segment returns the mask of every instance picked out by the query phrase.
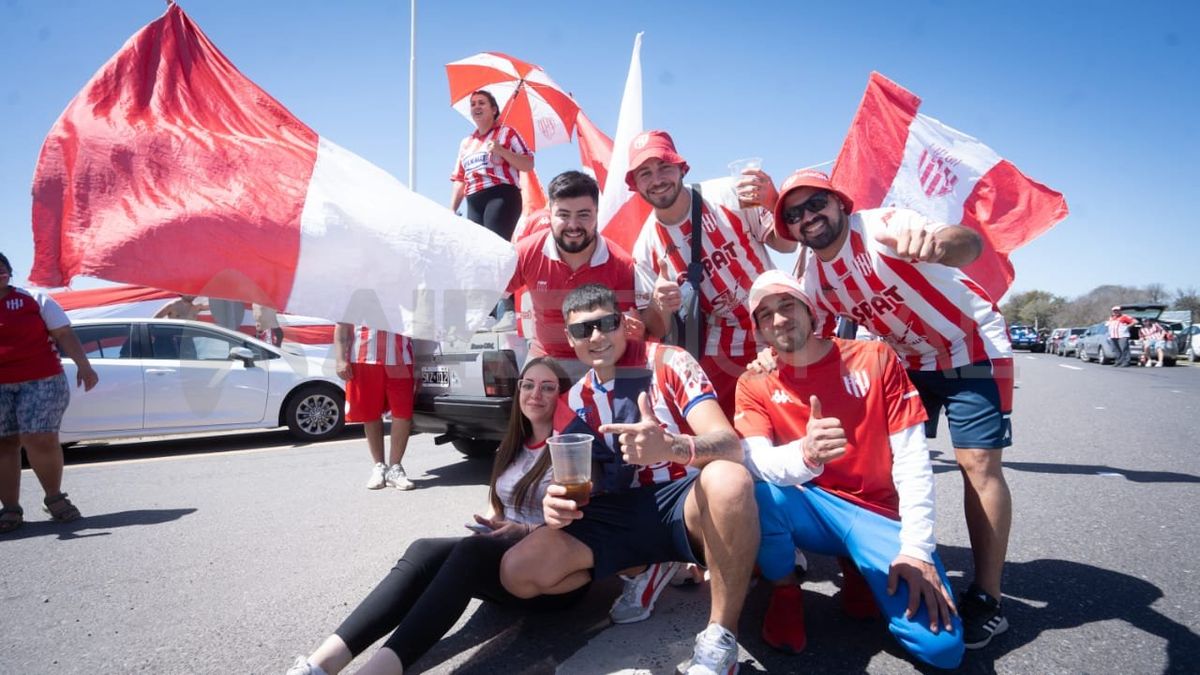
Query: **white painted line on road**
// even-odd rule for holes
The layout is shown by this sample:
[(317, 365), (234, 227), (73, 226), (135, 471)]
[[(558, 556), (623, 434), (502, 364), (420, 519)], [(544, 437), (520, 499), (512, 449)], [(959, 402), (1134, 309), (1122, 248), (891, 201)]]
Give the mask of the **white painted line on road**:
[(1082, 370), (1082, 368), (1080, 367), (1064, 364), (1059, 364), (1059, 367), (1062, 367), (1067, 369), (1076, 370)]
[(1100, 471), (1096, 473), (1097, 476), (1106, 477), (1124, 477), (1124, 474), (1113, 472)]
[(1106, 408), (1102, 406), (1095, 406), (1095, 409), (1098, 410), (1105, 410)]
[(1026, 355), (1025, 358), (1031, 360), (1038, 360), (1037, 357)]
[(1179, 390), (1170, 390), (1171, 393), (1182, 394), (1183, 392)]

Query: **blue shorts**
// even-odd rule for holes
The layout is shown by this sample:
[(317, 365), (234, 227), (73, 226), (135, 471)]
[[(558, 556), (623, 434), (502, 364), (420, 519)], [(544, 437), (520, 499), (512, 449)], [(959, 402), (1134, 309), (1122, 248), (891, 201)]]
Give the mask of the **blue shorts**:
[(1148, 341), (1145, 347), (1145, 352), (1147, 353), (1161, 349), (1165, 349), (1165, 341), (1159, 340), (1152, 340)]
[[(907, 583), (901, 580), (895, 593), (888, 595), (887, 590), (890, 567), (900, 550), (900, 523), (887, 518), (816, 487), (782, 487), (760, 482), (755, 484), (755, 496), (758, 505), (762, 537), (757, 560), (764, 576), (769, 580), (781, 579), (794, 570), (794, 549), (836, 556), (848, 557), (863, 576), (888, 624), (889, 631), (909, 653), (921, 660), (941, 668), (955, 668), (960, 664), (964, 650), (962, 626), (958, 615), (952, 615), (953, 630), (934, 633), (929, 630), (929, 609), (923, 602), (913, 619), (906, 618), (908, 595)], [(950, 585), (940, 558), (934, 553), (932, 558), (945, 589), (950, 593)]]
[(592, 579), (604, 579), (628, 568), (660, 562), (676, 561), (703, 564), (702, 555), (692, 550), (684, 520), (684, 506), (697, 474), (670, 482), (635, 488), (619, 492), (592, 496), (588, 505), (582, 508), (583, 518), (573, 522), (562, 531), (588, 546), (593, 554)]
[(0, 437), (33, 433), (57, 433), (70, 399), (70, 390), (65, 374), (60, 373), (50, 377), (16, 383), (0, 384)]
[(908, 371), (909, 376), (919, 392), (928, 417), (925, 428), (927, 438), (935, 438), (941, 410), (946, 409), (952, 443), (955, 448), (972, 449), (1000, 449), (1012, 445), (1011, 415), (1013, 383), (1011, 359), (997, 359), (993, 361), (982, 361), (966, 366), (938, 371)]

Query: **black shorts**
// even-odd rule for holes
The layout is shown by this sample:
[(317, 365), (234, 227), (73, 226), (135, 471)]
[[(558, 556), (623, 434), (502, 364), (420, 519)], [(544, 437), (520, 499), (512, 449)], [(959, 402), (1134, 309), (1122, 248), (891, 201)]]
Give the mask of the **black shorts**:
[(627, 568), (660, 562), (677, 561), (703, 564), (703, 554), (693, 551), (689, 541), (684, 520), (684, 506), (697, 474), (670, 482), (630, 489), (620, 493), (595, 495), (582, 510), (584, 517), (570, 524), (563, 531), (591, 548), (594, 561), (592, 577), (597, 580), (609, 577)]

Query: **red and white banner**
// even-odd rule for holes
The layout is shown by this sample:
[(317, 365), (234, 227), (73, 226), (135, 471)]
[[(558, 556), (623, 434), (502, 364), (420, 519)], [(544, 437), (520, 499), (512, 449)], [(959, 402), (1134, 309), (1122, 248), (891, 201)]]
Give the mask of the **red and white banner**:
[[(625, 182), (625, 175), (629, 169), (629, 146), (634, 137), (643, 131), (642, 107), (642, 81), (640, 61), (641, 33), (637, 33), (635, 41), (619, 114), (615, 140), (609, 143), (610, 155), (604, 180), (601, 184), (601, 197), (598, 216), (599, 231), (626, 251), (630, 251), (651, 210), (651, 206), (629, 189)], [(599, 155), (582, 158), (585, 166), (595, 166), (601, 159)], [(600, 149), (604, 146), (600, 138), (588, 145)], [(581, 140), (580, 147), (582, 156), (585, 144)]]
[(45, 287), (62, 287), (78, 274), (192, 294), (237, 299), (337, 321), (357, 323), (434, 340), (478, 325), (495, 305), (516, 265), (512, 245), (410, 189), (376, 166), (318, 135), (235, 68), (177, 5), (171, 3), (164, 15), (139, 31), (103, 66), (68, 106), (46, 138), (34, 175), (32, 216), (36, 254), (30, 282)]
[(596, 126), (584, 112), (581, 108), (576, 117), (576, 135), (579, 148), (581, 163), (593, 175), (603, 191), (612, 154), (613, 141)]
[(1032, 240), (1066, 217), (1069, 212), (1062, 194), (1032, 180), (978, 140), (917, 112), (921, 102), (920, 98), (874, 71), (839, 155), (830, 180), (852, 200), (857, 210), (893, 205), (912, 209), (936, 221), (969, 226), (983, 235), (985, 250), (978, 260), (963, 271), (983, 287), (993, 301), (998, 301), (1011, 285), (1015, 275), (1007, 254)]

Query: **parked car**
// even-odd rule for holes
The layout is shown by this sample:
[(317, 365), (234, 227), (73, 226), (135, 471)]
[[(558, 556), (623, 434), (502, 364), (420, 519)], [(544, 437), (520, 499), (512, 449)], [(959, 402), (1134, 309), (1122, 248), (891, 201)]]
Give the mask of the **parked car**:
[(1188, 359), (1189, 361), (1194, 363), (1200, 361), (1200, 324), (1193, 324), (1176, 333), (1176, 342), (1177, 354)]
[(1059, 356), (1069, 357), (1077, 355), (1079, 342), (1080, 339), (1087, 329), (1086, 327), (1074, 327), (1067, 329), (1067, 335), (1060, 341), (1057, 352)]
[[(1136, 363), (1140, 360), (1143, 349), (1143, 343), (1140, 337), (1140, 328), (1143, 322), (1148, 319), (1158, 320), (1167, 306), (1160, 304), (1150, 303), (1122, 304), (1121, 311), (1138, 321), (1131, 329), (1130, 351), (1132, 362)], [(1178, 353), (1173, 339), (1166, 339), (1165, 344), (1163, 362), (1165, 366), (1174, 366)], [(1164, 321), (1163, 325), (1168, 331), (1177, 330), (1183, 327), (1179, 324)]]
[(1049, 335), (1046, 341), (1046, 351), (1051, 354), (1058, 354), (1059, 345), (1069, 332), (1070, 329), (1066, 328), (1055, 328)]
[(1010, 339), (1013, 349), (1024, 349), (1034, 352), (1042, 352), (1045, 348), (1045, 344), (1043, 339), (1036, 330), (1029, 326), (1017, 325), (1011, 325), (1009, 331), (1010, 335)]
[[(286, 351), (246, 335), (203, 322), (164, 319), (112, 318), (74, 320), (73, 327), (100, 381), (89, 393), (73, 393), (62, 423), (59, 439), (63, 442), (246, 429), (266, 429), (284, 426), (300, 441), (320, 441), (337, 435), (344, 426), (344, 391), (338, 378), (320, 359)], [(64, 356), (63, 365), (69, 382), (75, 382), (75, 364)]]
[(1077, 353), (1080, 360), (1087, 362), (1095, 360), (1102, 365), (1115, 362), (1118, 355), (1114, 346), (1108, 336), (1108, 327), (1106, 322), (1100, 322), (1087, 327), (1085, 331), (1079, 338), (1077, 344)]

